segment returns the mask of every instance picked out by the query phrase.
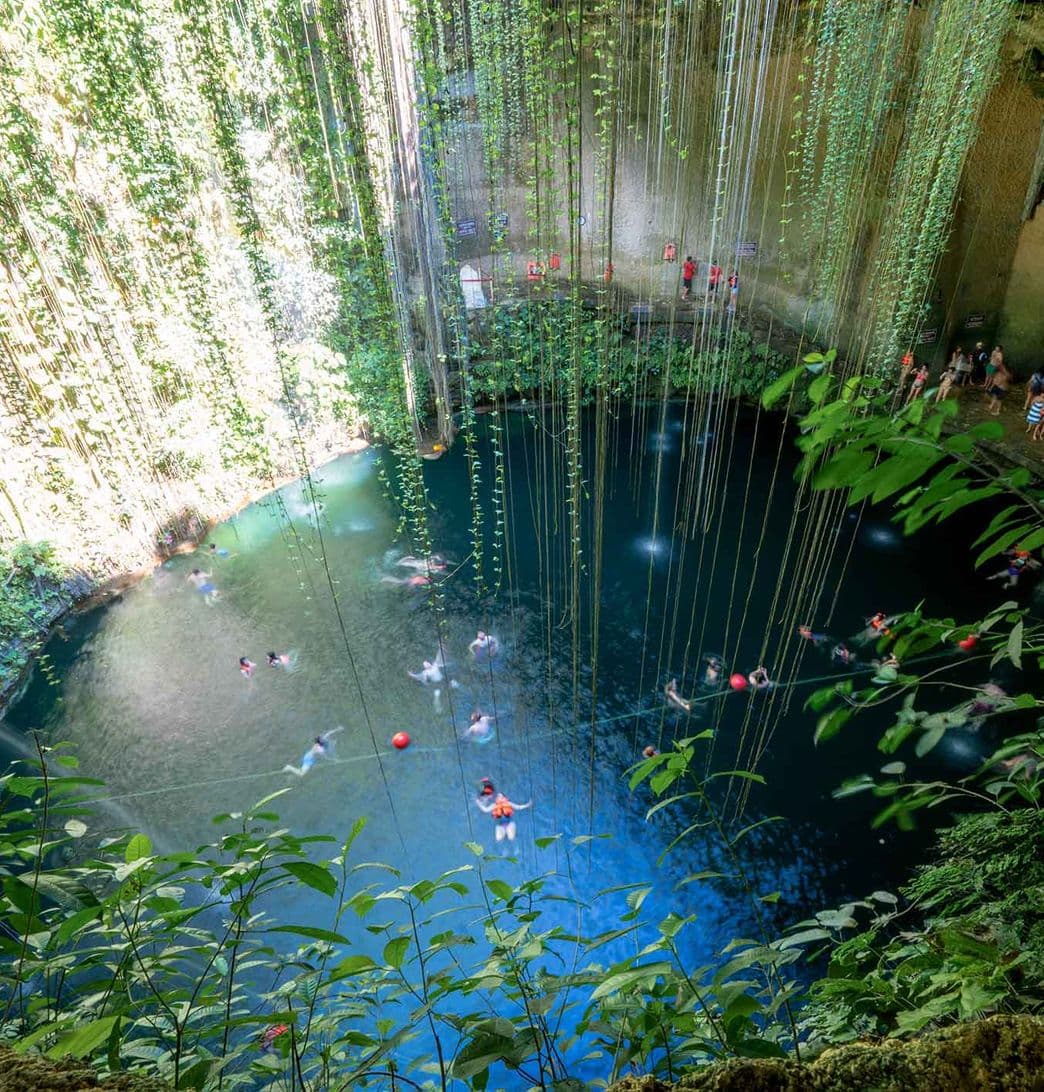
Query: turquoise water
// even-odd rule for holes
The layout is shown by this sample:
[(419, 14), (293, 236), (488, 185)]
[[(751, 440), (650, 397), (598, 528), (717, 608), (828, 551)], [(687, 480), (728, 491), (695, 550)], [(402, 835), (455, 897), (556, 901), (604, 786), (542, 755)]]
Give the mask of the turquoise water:
[[(375, 449), (339, 459), (315, 473), (322, 509), (321, 544), (305, 488), (295, 482), (217, 528), (210, 539), (223, 553), (176, 557), (106, 608), (70, 619), (48, 647), (49, 673), (38, 671), (23, 699), (5, 717), (9, 741), (36, 727), (75, 744), (83, 772), (104, 779), (111, 820), (145, 829), (162, 850), (191, 847), (214, 838), (213, 814), (243, 809), (277, 788), (291, 788), (277, 805), (284, 823), (298, 833), (345, 835), (360, 814), (370, 820), (356, 847), (359, 859), (385, 861), (415, 880), (474, 860), (462, 844), (475, 839), (494, 851), (493, 822), (472, 804), (479, 777), (487, 776), (516, 801), (534, 800), (519, 816), (515, 857), (494, 867), (511, 879), (555, 868), (554, 888), (582, 892), (647, 879), (655, 886), (645, 910), (654, 922), (670, 911), (700, 914), (690, 953), (702, 961), (750, 926), (742, 900), (726, 886), (676, 884), (717, 859), (714, 842), (695, 835), (660, 864), (656, 863), (685, 818), (668, 812), (646, 822), (648, 792), (629, 793), (626, 773), (646, 744), (668, 747), (671, 737), (714, 728), (708, 768), (726, 770), (757, 747), (767, 786), (756, 787), (740, 816), (735, 792), (721, 806), (738, 823), (782, 815), (747, 841), (748, 864), (763, 891), (783, 892), (773, 911), (779, 925), (899, 881), (924, 839), (869, 830), (869, 801), (829, 799), (841, 779), (880, 767), (869, 720), (817, 750), (803, 700), (832, 667), (794, 637), (784, 606), (797, 580), (803, 515), (794, 511), (793, 459), (776, 422), (740, 417), (735, 433), (694, 427), (679, 406), (611, 421), (603, 474), (595, 474), (589, 429), (577, 661), (569, 605), (569, 517), (562, 422), (512, 413), (503, 418), (507, 528), (500, 590), (480, 598), (475, 591), (468, 478), (463, 446), (425, 467), (434, 545), (450, 562), (442, 584), (448, 669), (438, 708), (432, 689), (410, 678), (438, 649), (438, 626), (426, 590), (383, 582), (411, 574), (395, 560), (407, 551), (378, 472), (387, 455)], [(972, 613), (987, 592), (968, 588), (969, 562), (937, 531), (906, 544), (879, 515), (855, 521), (838, 512), (825, 530), (835, 559), (817, 575), (826, 590), (821, 611), (805, 620), (838, 633), (854, 633), (870, 613), (926, 602), (928, 610)], [(705, 652), (746, 673), (761, 661), (790, 688), (766, 696), (697, 689)], [(488, 419), (480, 433), (487, 577), (495, 577), (491, 479), (497, 470)], [(599, 500), (604, 506), (598, 655), (592, 668), (590, 633), (594, 546), (589, 512)], [(989, 750), (985, 738), (956, 732), (935, 760), (961, 773)], [(299, 762), (315, 736), (340, 726), (330, 753), (300, 780), (282, 771)], [(690, 718), (666, 710), (661, 688), (672, 674), (698, 702)], [(480, 627), (498, 636), (503, 652), (493, 664), (475, 662), (466, 649)], [(496, 714), (495, 738), (480, 745), (463, 736), (471, 711)], [(327, 905), (303, 891), (293, 897), (294, 919), (326, 922)], [(593, 910), (587, 932), (615, 925), (620, 899)], [(211, 602), (186, 579), (196, 565), (208, 572), (218, 595)], [(706, 520), (691, 538), (677, 529), (687, 508)], [(267, 667), (267, 651), (290, 654), (291, 666)], [(569, 839), (588, 833), (609, 836), (570, 850)], [(400, 753), (389, 742), (399, 730), (414, 742)], [(325, 568), (329, 567), (345, 631), (341, 632)], [(248, 679), (239, 672), (240, 656), (259, 665)], [(563, 840), (541, 850), (534, 839), (554, 834)]]

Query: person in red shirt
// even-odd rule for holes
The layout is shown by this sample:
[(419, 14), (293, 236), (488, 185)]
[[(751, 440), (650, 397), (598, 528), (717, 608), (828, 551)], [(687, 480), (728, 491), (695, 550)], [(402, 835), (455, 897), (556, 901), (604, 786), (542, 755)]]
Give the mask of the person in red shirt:
[(716, 264), (711, 264), (709, 271), (708, 291), (712, 294), (716, 292), (721, 280), (723, 272), (721, 267)]
[(683, 300), (689, 298), (692, 286), (692, 281), (696, 271), (696, 266), (691, 256), (687, 256), (683, 264), (682, 271), (683, 290), (682, 295)]

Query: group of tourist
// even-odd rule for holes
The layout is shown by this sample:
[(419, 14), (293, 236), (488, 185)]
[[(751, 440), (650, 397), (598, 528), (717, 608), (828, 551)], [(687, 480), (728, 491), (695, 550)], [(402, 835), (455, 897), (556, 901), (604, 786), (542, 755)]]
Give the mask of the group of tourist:
[[(939, 380), (935, 395), (935, 402), (945, 401), (954, 387), (981, 386), (991, 416), (1000, 415), (1002, 402), (1016, 380), (1004, 357), (1003, 346), (997, 344), (990, 352), (980, 340), (971, 352), (966, 353), (960, 345), (956, 346)], [(1044, 368), (1038, 367), (1027, 381), (1025, 389), (1026, 396), (1023, 409), (1026, 414), (1027, 430), (1033, 440), (1044, 439)], [(901, 358), (897, 394), (908, 403), (922, 396), (928, 384), (929, 368), (925, 363), (918, 365), (912, 352), (908, 351)]]
[[(686, 257), (682, 267), (682, 287), (681, 300), (688, 300), (692, 293), (692, 287), (697, 271), (697, 264), (691, 255)], [(740, 282), (738, 271), (733, 268), (727, 280), (728, 298), (726, 309), (728, 313), (735, 313), (739, 292)], [(705, 297), (716, 297), (723, 278), (723, 268), (712, 262), (709, 266)]]

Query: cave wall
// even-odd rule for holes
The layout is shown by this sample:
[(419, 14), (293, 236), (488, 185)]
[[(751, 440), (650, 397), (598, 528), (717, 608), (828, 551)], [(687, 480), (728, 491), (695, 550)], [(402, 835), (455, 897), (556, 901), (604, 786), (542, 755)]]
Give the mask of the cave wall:
[[(746, 148), (752, 170), (735, 174), (729, 184), (748, 190), (747, 200), (731, 195), (722, 231), (712, 230), (717, 139), (714, 129), (713, 85), (705, 70), (673, 122), (678, 144), (686, 153), (658, 144), (657, 98), (661, 89), (653, 61), (625, 84), (625, 123), (618, 138), (612, 218), (612, 281), (620, 307), (648, 301), (662, 314), (678, 299), (682, 261), (688, 252), (704, 261), (712, 254), (725, 271), (737, 264), (742, 279), (741, 306), (757, 317), (782, 322), (812, 337), (854, 347), (861, 329), (860, 305), (875, 292), (869, 268), (880, 213), (887, 201), (888, 155), (883, 156), (865, 194), (870, 216), (860, 238), (848, 306), (838, 315), (810, 293), (816, 258), (793, 205), (788, 212), (785, 197), (787, 154), (793, 147), (794, 103), (802, 87), (802, 51), (786, 49), (772, 52), (765, 74), (760, 140)], [(1004, 339), (1009, 359), (1021, 375), (1034, 367), (1044, 320), (1036, 297), (1044, 266), (1044, 227), (1022, 218), (1044, 120), (1044, 104), (1027, 72), (1026, 55), (1037, 32), (1037, 16), (1022, 22), (1005, 44), (997, 82), (985, 105), (979, 135), (965, 165), (952, 231), (927, 310), (917, 355), (933, 362), (944, 360), (955, 342)], [(548, 287), (564, 292), (571, 271), (564, 177), (566, 173), (564, 122), (554, 136), (561, 149), (553, 176), (536, 189), (513, 172), (491, 188), (483, 154), (473, 80), (459, 80), (453, 91), (462, 122), (448, 162), (449, 202), (458, 264), (478, 272), (487, 299), (525, 298)], [(590, 292), (604, 288), (609, 215), (604, 202), (604, 171), (596, 168), (596, 115), (587, 78), (582, 108), (579, 201), (579, 276)], [(525, 278), (529, 261), (546, 262), (552, 252), (561, 256), (561, 269), (533, 283)], [(508, 214), (506, 235), (497, 246), (487, 218), (490, 211)], [(738, 240), (757, 244), (754, 257), (733, 258)], [(897, 111), (882, 139), (897, 142), (901, 114)], [(664, 262), (661, 256), (668, 241), (677, 245), (677, 262)], [(750, 140), (737, 123), (734, 139)], [(780, 222), (790, 217), (783, 243)], [(795, 184), (789, 200), (801, 201)]]

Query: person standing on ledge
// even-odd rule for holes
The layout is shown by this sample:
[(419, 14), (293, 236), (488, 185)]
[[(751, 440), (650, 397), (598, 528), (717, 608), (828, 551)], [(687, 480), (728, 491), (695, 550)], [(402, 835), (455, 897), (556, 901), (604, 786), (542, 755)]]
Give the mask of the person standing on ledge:
[(727, 308), (727, 312), (731, 314), (735, 314), (740, 284), (738, 271), (733, 270), (728, 279), (729, 295), (729, 300)]
[(992, 399), (992, 405), (987, 415), (1000, 416), (1002, 399), (1006, 396), (1012, 377), (1011, 373), (1003, 361), (999, 346), (994, 351), (995, 357), (991, 357), (991, 363), (995, 363), (995, 370), (992, 376), (988, 381), (987, 393), (988, 399)]
[(712, 263), (709, 270), (708, 287), (708, 294), (715, 294), (720, 283), (723, 271), (717, 264)]
[(682, 271), (682, 279), (683, 289), (681, 299), (686, 301), (690, 296), (692, 287), (692, 283), (696, 270), (696, 266), (693, 260), (692, 256), (687, 256), (683, 264)]

